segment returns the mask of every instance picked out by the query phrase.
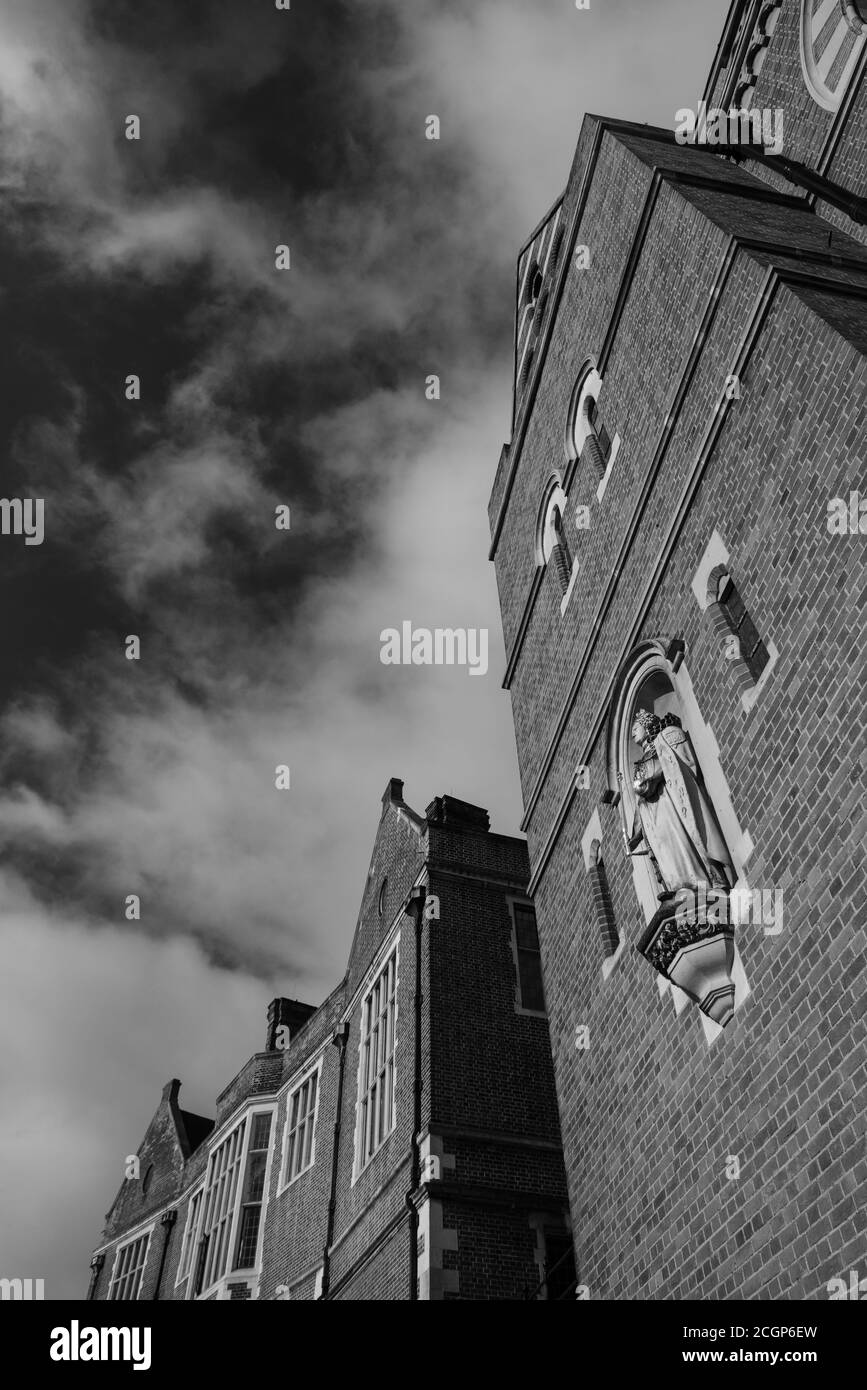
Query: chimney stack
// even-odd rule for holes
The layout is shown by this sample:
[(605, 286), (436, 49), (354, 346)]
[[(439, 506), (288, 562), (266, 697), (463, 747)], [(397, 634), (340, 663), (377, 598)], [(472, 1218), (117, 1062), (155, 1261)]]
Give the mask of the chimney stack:
[(286, 998), (278, 997), (271, 1002), (267, 1010), (268, 1027), (266, 1045), (266, 1051), (283, 1050), (316, 1010), (315, 1006)]

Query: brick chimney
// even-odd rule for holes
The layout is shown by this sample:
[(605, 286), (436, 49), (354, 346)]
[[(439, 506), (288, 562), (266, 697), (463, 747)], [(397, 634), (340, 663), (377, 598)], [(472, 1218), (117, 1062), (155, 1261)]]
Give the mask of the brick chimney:
[(278, 996), (269, 1004), (267, 1013), (268, 1025), (266, 1051), (281, 1050), (290, 1041), (316, 1011), (316, 1006)]
[(490, 820), (487, 810), (463, 801), (449, 795), (436, 797), (426, 808), (426, 819), (429, 824), (451, 829), (469, 830), (481, 833), (489, 832)]

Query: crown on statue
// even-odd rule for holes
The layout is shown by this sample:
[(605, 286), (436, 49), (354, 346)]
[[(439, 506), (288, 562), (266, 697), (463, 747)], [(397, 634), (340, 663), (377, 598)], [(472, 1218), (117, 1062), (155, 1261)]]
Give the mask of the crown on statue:
[(667, 713), (660, 717), (654, 713), (643, 708), (639, 708), (634, 711), (633, 720), (643, 728), (645, 741), (652, 741), (664, 728), (673, 726), (678, 728), (682, 727), (680, 718), (676, 714)]

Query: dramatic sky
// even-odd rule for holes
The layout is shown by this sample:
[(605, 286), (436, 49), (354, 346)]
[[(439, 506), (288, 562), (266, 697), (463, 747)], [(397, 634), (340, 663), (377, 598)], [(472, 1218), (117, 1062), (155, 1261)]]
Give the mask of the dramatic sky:
[[(182, 1077), (184, 1106), (213, 1115), (213, 1097), (264, 1039), (264, 1007), (278, 993), (318, 1003), (344, 972), (384, 785), (397, 775), (417, 810), (443, 791), (489, 807), (495, 830), (515, 832), (521, 813), (493, 568), (488, 562), (487, 499), (509, 420), (514, 261), (519, 245), (563, 187), (584, 111), (673, 126), (676, 108), (696, 105), (722, 26), (728, 0), (592, 0), (590, 12), (562, 0), (294, 0), (288, 12), (264, 0), (4, 0), (0, 9), (0, 295), (5, 345), (0, 417), (4, 496), (45, 499), (44, 544), (0, 535), (3, 603), (0, 607), (0, 1277), (44, 1277), (48, 1297), (83, 1297), (104, 1214), (169, 1077)], [(456, 668), (382, 666), (379, 632), (408, 618), (416, 625), (489, 628), (491, 666), (483, 679)], [(141, 895), (141, 921), (125, 920), (124, 898)], [(276, 765), (291, 767), (291, 791), (274, 789)], [(441, 400), (424, 399), (427, 374), (441, 376)], [(426, 115), (440, 116), (441, 141), (424, 139)], [(126, 635), (141, 637), (141, 660), (125, 660)], [(141, 401), (125, 400), (124, 381), (140, 375)], [(276, 245), (290, 246), (291, 269), (275, 270)], [(140, 117), (141, 140), (123, 138), (127, 115)], [(291, 506), (291, 531), (274, 527), (279, 504)]]

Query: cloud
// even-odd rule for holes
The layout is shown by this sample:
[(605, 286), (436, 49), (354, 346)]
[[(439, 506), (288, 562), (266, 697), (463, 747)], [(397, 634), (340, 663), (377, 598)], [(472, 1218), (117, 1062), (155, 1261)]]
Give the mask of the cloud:
[(154, 942), (65, 914), (49, 914), (9, 874), (1, 874), (0, 885), (5, 906), (0, 927), (0, 946), (4, 960), (4, 1005), (0, 1015), (0, 1049), (27, 1065), (5, 1070), (0, 1091), (6, 1121), (0, 1141), (0, 1165), (5, 1193), (15, 1193), (15, 1208), (3, 1212), (3, 1266), (5, 1277), (45, 1278), (46, 1298), (83, 1298), (87, 1289), (89, 1255), (123, 1175), (124, 1156), (136, 1151), (162, 1085), (180, 1070), (184, 1083), (181, 1103), (190, 1110), (213, 1114), (214, 1077), (231, 1078), (240, 1059), (263, 1045), (267, 993), (260, 982), (212, 967), (189, 941)]
[[(356, 909), (380, 783), (405, 771), (423, 806), (437, 787), (480, 796), (518, 817), (511, 760), (474, 758), (473, 751), (491, 725), (509, 742), (507, 698), (496, 691), (503, 662), (492, 571), (486, 559), (485, 476), (474, 464), (486, 440), (491, 395), (502, 397), (502, 387), (473, 380), (469, 400), (436, 430), (429, 422), (425, 447), (410, 449), (400, 425), (443, 406), (382, 397), (311, 425), (311, 433), (356, 483), (364, 483), (363, 459), (379, 445), (390, 484), (365, 506), (365, 524), (378, 541), (365, 560), (346, 574), (322, 576), (280, 622), (242, 631), (246, 613), (228, 591), (225, 607), (198, 599), (201, 628), (192, 634), (185, 613), (164, 612), (162, 632), (143, 639), (141, 664), (94, 653), (77, 675), (89, 698), (79, 698), (77, 724), (64, 728), (42, 701), (17, 707), (4, 723), (7, 757), (39, 752), (41, 795), (16, 784), (0, 799), (0, 832), (8, 844), (63, 852), (74, 861), (78, 900), (114, 901), (119, 923), (126, 893), (141, 892), (146, 933), (192, 932), (216, 953), (273, 970), (281, 960), (301, 986), (322, 995), (340, 972)], [(491, 668), (483, 683), (451, 668), (386, 669), (380, 662), (380, 629), (406, 620), (428, 626), (488, 627), (492, 634)], [(442, 788), (440, 747), (449, 745), (467, 783)], [(71, 742), (90, 749), (72, 781), (57, 754)], [(329, 943), (321, 939), (325, 890), (331, 916), (345, 926)], [(172, 665), (201, 696), (194, 704), (170, 686)], [(275, 767), (286, 762), (293, 769), (291, 794), (274, 789)], [(332, 879), (349, 846), (354, 872)], [(355, 791), (367, 787), (367, 810)], [(388, 436), (405, 442), (385, 451)], [(176, 554), (169, 529), (169, 560)]]

